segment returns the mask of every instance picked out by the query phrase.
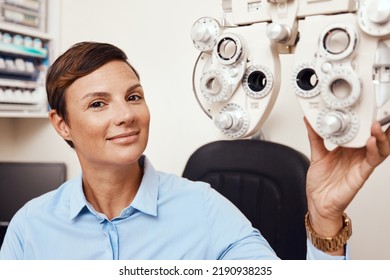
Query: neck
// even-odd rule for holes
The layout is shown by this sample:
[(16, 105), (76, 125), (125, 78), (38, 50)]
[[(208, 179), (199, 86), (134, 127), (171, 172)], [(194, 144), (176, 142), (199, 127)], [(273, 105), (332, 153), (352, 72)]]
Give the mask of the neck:
[(142, 179), (143, 171), (136, 161), (133, 164), (118, 168), (99, 168), (99, 170), (90, 168), (86, 169), (83, 168), (83, 189), (87, 200), (95, 209), (97, 211), (107, 216), (110, 220), (120, 215), (121, 211), (125, 208), (128, 207), (133, 200), (139, 188)]

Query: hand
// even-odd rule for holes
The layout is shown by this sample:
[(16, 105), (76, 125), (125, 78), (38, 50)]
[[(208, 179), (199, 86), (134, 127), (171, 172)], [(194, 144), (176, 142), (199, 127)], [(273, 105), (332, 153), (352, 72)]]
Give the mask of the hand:
[(390, 127), (383, 133), (380, 124), (375, 122), (372, 126), (371, 131), (372, 136), (368, 139), (365, 147), (357, 148), (336, 147), (334, 150), (330, 151), (325, 147), (323, 139), (315, 133), (305, 118), (305, 122), (308, 132), (311, 151), (311, 164), (308, 171), (307, 178), (307, 189), (308, 209), (310, 213), (313, 229), (319, 234), (325, 236), (333, 236), (337, 234), (342, 227), (342, 214), (374, 170), (376, 166), (383, 162), (390, 153)]

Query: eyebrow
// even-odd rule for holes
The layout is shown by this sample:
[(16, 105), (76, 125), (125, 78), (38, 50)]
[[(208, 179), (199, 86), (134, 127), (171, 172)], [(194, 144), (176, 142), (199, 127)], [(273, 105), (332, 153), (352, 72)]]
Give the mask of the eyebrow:
[[(108, 92), (102, 92), (98, 91), (100, 92), (93, 92), (89, 93), (84, 96), (83, 96), (81, 100), (83, 100), (96, 97), (106, 97), (110, 95)], [(135, 89), (140, 87), (141, 88), (142, 88), (141, 84), (138, 83), (130, 87), (125, 91), (127, 92), (131, 92)]]

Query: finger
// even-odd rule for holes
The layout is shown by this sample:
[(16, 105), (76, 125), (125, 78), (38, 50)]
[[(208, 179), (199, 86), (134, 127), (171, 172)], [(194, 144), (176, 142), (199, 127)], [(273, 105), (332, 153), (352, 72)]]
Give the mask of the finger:
[(324, 157), (328, 152), (324, 144), (324, 140), (315, 132), (305, 117), (304, 121), (308, 134), (311, 152), (311, 159), (312, 161), (316, 161)]
[(378, 143), (378, 141), (376, 137), (372, 136), (367, 140), (366, 149), (366, 158), (368, 163), (372, 166), (376, 166), (380, 160), (381, 156), (379, 152)]
[(376, 144), (378, 148), (378, 154), (384, 158), (382, 160), (387, 157), (390, 153), (390, 128), (388, 127), (386, 131), (387, 132), (383, 132), (381, 126), (378, 122), (374, 122), (372, 126), (371, 131), (372, 135), (376, 138)]
[(361, 175), (365, 180), (368, 178), (375, 168), (378, 165), (383, 161), (383, 157), (379, 154), (379, 151), (377, 143), (377, 139), (373, 136), (372, 136), (367, 140), (366, 149), (366, 153), (365, 160), (362, 162), (361, 167)]

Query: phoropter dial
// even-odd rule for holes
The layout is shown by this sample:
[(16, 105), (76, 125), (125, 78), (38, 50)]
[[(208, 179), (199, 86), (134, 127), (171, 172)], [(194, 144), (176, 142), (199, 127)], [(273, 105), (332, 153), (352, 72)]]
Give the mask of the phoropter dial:
[(390, 34), (390, 0), (366, 0), (361, 6), (359, 10), (358, 16), (359, 25), (362, 30), (368, 34), (374, 36), (384, 36)]
[(336, 24), (326, 27), (328, 28), (324, 29), (320, 36), (320, 54), (325, 58), (331, 60), (340, 60), (345, 58), (352, 54), (356, 47), (357, 43), (357, 36), (354, 27), (349, 25)]
[(230, 78), (226, 72), (218, 70), (211, 70), (205, 73), (204, 73), (200, 80), (200, 89), (203, 94), (204, 98), (210, 103), (216, 103), (229, 100), (233, 93)]
[(231, 33), (223, 33), (217, 40), (216, 45), (214, 49), (214, 54), (220, 63), (224, 65), (230, 65), (236, 63), (239, 59), (243, 57), (243, 52), (245, 51), (244, 46), (244, 42), (238, 35)]
[(319, 115), (317, 121), (317, 128), (320, 135), (324, 138), (337, 145), (341, 145), (346, 143), (350, 141), (356, 136), (358, 129), (358, 116), (352, 111), (348, 109), (346, 110), (338, 110), (324, 109)]
[(242, 85), (243, 83), (243, 88), (247, 95), (253, 98), (261, 98), (269, 94), (272, 89), (274, 81), (272, 73), (267, 67), (260, 65), (253, 65), (247, 69), (244, 75)]
[(314, 64), (310, 63), (304, 63), (295, 68), (293, 75), (292, 80), (295, 91), (298, 96), (305, 98), (311, 98), (319, 94), (320, 90), (318, 78), (314, 69)]
[(248, 128), (249, 124), (248, 116), (245, 111), (238, 105), (233, 103), (229, 103), (221, 109), (220, 113), (215, 116), (214, 120), (214, 124), (226, 135), (233, 138), (239, 138), (245, 134)]
[(209, 17), (202, 17), (195, 22), (192, 28), (191, 33), (191, 38), (195, 47), (200, 51), (212, 51), (216, 44), (217, 40), (221, 33), (221, 28), (217, 20)]
[(332, 108), (346, 108), (351, 106), (355, 104), (359, 98), (361, 94), (361, 84), (358, 76), (354, 70), (350, 67), (337, 67), (325, 76), (321, 83), (321, 95), (324, 101)]

